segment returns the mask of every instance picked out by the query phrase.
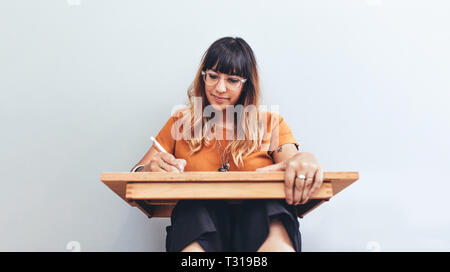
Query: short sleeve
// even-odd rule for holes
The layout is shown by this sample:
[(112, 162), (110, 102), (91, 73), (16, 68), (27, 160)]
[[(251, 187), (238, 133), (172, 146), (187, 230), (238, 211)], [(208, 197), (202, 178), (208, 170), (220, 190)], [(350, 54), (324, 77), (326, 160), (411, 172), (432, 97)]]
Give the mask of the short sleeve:
[(292, 133), (291, 129), (285, 121), (280, 115), (275, 113), (270, 113), (271, 131), (271, 138), (270, 147), (268, 153), (270, 155), (281, 146), (287, 144), (291, 143), (295, 145), (298, 151), (299, 149), (299, 144), (294, 137)]
[[(174, 127), (175, 121), (175, 117), (171, 116), (160, 131), (159, 132), (155, 138), (158, 142), (168, 153), (173, 154), (175, 149), (176, 140), (175, 137), (172, 137), (172, 127)], [(157, 150), (162, 151), (154, 144), (153, 145)]]

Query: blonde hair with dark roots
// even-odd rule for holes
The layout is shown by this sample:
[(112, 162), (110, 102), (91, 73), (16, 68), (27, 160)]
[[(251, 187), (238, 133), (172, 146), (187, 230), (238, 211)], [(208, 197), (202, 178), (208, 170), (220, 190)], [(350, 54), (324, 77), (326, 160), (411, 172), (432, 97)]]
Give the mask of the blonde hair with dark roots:
[[(203, 55), (201, 63), (194, 80), (188, 89), (188, 96), (189, 100), (186, 108), (180, 111), (181, 123), (190, 124), (190, 130), (184, 130), (184, 136), (190, 148), (189, 156), (201, 150), (202, 146), (210, 146), (212, 139), (208, 136), (208, 131), (215, 132), (215, 125), (208, 121), (212, 118), (194, 113), (194, 97), (201, 97), (202, 105), (202, 109), (210, 105), (205, 93), (205, 87), (201, 72), (207, 69), (213, 69), (221, 73), (238, 75), (248, 79), (244, 84), (240, 97), (234, 106), (242, 105), (244, 110), (243, 112), (234, 112), (233, 115), (237, 114), (238, 118), (234, 118), (234, 133), (233, 138), (225, 149), (226, 154), (230, 154), (235, 165), (239, 167), (244, 166), (243, 158), (248, 155), (260, 149), (264, 135), (264, 130), (266, 126), (266, 118), (259, 110), (260, 90), (258, 74), (256, 61), (251, 48), (243, 39), (237, 38), (225, 37), (214, 42)], [(196, 127), (202, 129), (201, 137), (191, 137), (194, 133)], [(244, 137), (236, 137), (238, 129), (241, 129)]]

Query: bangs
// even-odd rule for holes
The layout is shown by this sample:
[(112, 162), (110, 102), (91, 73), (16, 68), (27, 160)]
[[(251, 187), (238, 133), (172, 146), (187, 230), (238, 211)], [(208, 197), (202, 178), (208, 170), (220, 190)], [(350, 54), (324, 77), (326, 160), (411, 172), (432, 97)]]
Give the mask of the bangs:
[(226, 47), (222, 45), (212, 48), (205, 57), (205, 60), (203, 70), (210, 69), (221, 73), (240, 76), (246, 78), (250, 78), (251, 68), (251, 63), (247, 60), (249, 60), (241, 46), (234, 42)]

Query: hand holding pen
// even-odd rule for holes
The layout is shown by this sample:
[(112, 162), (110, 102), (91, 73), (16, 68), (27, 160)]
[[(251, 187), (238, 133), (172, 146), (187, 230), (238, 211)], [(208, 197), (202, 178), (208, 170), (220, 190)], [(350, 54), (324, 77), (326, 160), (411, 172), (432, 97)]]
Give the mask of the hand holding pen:
[(157, 141), (154, 137), (150, 137), (160, 151), (153, 156), (151, 158), (150, 162), (144, 165), (142, 171), (147, 172), (183, 172), (186, 164), (186, 160), (182, 159), (177, 159), (171, 154), (166, 151)]

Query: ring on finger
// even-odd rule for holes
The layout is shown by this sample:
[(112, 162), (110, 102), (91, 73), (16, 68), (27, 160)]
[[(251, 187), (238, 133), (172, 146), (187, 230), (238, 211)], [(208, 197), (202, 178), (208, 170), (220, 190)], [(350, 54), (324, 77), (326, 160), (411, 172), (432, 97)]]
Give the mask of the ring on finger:
[(304, 174), (300, 174), (296, 176), (298, 177), (296, 178), (302, 179), (300, 180), (305, 180), (305, 178), (306, 178)]
[(159, 165), (160, 168), (164, 169), (164, 162), (160, 162)]

